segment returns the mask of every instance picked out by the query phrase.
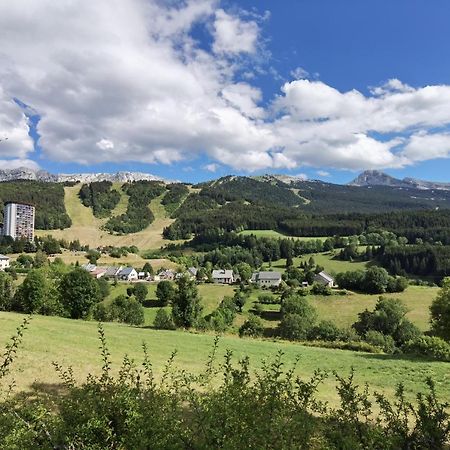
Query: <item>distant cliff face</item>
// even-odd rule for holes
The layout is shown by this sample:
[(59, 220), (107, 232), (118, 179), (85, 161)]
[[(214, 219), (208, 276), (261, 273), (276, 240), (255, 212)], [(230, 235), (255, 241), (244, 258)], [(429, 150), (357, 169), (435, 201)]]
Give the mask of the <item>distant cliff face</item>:
[(347, 184), (354, 186), (379, 186), (404, 187), (408, 187), (407, 183), (395, 178), (380, 171), (376, 170), (368, 170), (363, 172), (351, 182)]
[(42, 170), (33, 170), (22, 166), (21, 168), (13, 169), (0, 170), (0, 181), (27, 180), (47, 182), (79, 182), (86, 183), (98, 181), (124, 182), (128, 182), (144, 180), (152, 181), (156, 180), (161, 181), (166, 181), (161, 178), (151, 174), (138, 172), (97, 173), (63, 174), (54, 175)]
[(450, 183), (446, 183), (427, 181), (410, 178), (405, 178), (401, 180), (393, 177), (380, 171), (374, 170), (368, 170), (363, 172), (351, 182), (347, 184), (354, 186), (386, 186), (404, 188), (411, 188), (425, 190), (450, 190)]

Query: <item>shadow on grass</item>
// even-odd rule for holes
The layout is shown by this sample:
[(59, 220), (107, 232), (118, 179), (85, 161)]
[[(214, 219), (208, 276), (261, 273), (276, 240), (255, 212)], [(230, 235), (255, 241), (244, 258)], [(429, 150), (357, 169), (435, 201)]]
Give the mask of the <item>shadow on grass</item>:
[[(259, 313), (259, 315), (261, 318), (261, 319), (269, 321), (280, 321), (281, 319), (281, 313), (280, 311), (276, 311), (264, 310)], [(256, 311), (252, 311), (255, 313), (256, 315)]]
[(146, 299), (142, 304), (144, 307), (149, 308), (158, 308), (163, 307), (168, 305), (162, 304), (164, 303), (159, 300), (155, 299)]

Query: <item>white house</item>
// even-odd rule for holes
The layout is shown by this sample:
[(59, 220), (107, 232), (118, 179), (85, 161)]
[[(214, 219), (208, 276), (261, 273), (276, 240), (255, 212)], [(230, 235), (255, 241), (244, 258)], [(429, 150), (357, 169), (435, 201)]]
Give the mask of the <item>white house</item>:
[(330, 288), (335, 287), (335, 282), (333, 277), (327, 273), (323, 271), (321, 272), (320, 272), (314, 276), (314, 281), (323, 285), (330, 287)]
[(260, 287), (278, 287), (282, 280), (282, 276), (280, 272), (266, 271), (262, 271), (258, 272), (254, 272), (250, 281), (256, 284)]
[(4, 255), (0, 254), (0, 270), (4, 271), (5, 269), (10, 267), (10, 258)]
[(130, 267), (125, 267), (118, 273), (117, 277), (122, 280), (130, 281), (134, 281), (138, 279), (138, 274), (136, 270), (134, 268)]
[(214, 283), (225, 284), (230, 284), (234, 283), (235, 279), (234, 275), (233, 270), (229, 270), (220, 269), (216, 270), (212, 270), (212, 278)]

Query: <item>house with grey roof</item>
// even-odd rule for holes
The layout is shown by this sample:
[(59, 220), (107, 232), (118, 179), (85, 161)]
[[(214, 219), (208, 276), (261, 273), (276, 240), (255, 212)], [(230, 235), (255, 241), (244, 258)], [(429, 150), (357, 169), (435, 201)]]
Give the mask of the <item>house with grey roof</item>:
[(256, 284), (260, 287), (277, 287), (281, 284), (282, 276), (280, 272), (268, 271), (260, 271), (258, 272), (254, 272), (251, 279), (251, 282)]
[(327, 273), (323, 271), (320, 272), (314, 276), (314, 282), (330, 287), (330, 288), (335, 287), (335, 281), (333, 277)]
[(124, 267), (117, 275), (117, 277), (122, 280), (129, 281), (134, 281), (138, 279), (138, 274), (136, 270), (134, 268), (130, 267)]
[(235, 282), (235, 277), (233, 271), (234, 270), (229, 270), (220, 269), (216, 270), (212, 270), (212, 278), (214, 283), (223, 284), (231, 284)]
[(95, 264), (87, 263), (82, 265), (80, 267), (89, 272), (91, 272), (97, 269), (97, 266)]
[(115, 267), (117, 266), (110, 266), (109, 268), (108, 266), (104, 275), (106, 277), (110, 278), (114, 278), (118, 277), (119, 272), (124, 268), (121, 266)]

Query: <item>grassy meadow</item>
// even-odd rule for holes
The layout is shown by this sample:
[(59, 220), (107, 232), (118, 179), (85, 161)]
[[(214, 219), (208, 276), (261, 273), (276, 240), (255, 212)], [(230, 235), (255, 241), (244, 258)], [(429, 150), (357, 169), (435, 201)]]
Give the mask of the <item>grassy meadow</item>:
[[(335, 370), (341, 374), (348, 374), (353, 366), (358, 383), (368, 382), (372, 389), (391, 395), (399, 382), (404, 382), (408, 396), (424, 388), (423, 380), (428, 376), (434, 377), (440, 398), (450, 398), (450, 380), (448, 363), (411, 359), (327, 349), (307, 347), (294, 343), (278, 341), (243, 339), (233, 336), (225, 336), (220, 339), (218, 355), (220, 362), (226, 349), (232, 350), (234, 362), (246, 355), (250, 357), (251, 368), (260, 368), (263, 360), (271, 359), (280, 351), (284, 353), (283, 360), (289, 368), (296, 358), (300, 358), (296, 371), (303, 377), (309, 377), (318, 368), (329, 371)], [(18, 390), (40, 389), (49, 391), (58, 387), (59, 380), (52, 366), (53, 361), (72, 367), (77, 378), (85, 376), (89, 373), (99, 373), (101, 366), (96, 323), (55, 317), (34, 316), (25, 335), (12, 371)], [(175, 361), (176, 367), (198, 373), (203, 369), (214, 340), (213, 335), (174, 331), (161, 331), (143, 328), (137, 328), (119, 324), (108, 323), (104, 325), (113, 366), (116, 371), (125, 353), (139, 363), (142, 359), (141, 343), (146, 342), (156, 375), (160, 376), (165, 363), (174, 349), (178, 352)], [(21, 314), (0, 312), (0, 343), (5, 344), (23, 318)], [(320, 397), (335, 405), (337, 401), (332, 375), (319, 390)], [(10, 375), (5, 382), (11, 381)]]
[[(323, 266), (325, 270), (331, 274), (341, 272), (359, 270), (359, 269), (363, 270), (368, 267), (368, 262), (353, 261), (353, 262), (334, 259), (335, 253), (331, 252), (325, 252), (321, 253), (311, 254), (293, 258), (293, 264), (297, 267), (303, 262), (307, 262), (312, 257), (313, 257), (317, 265)], [(281, 259), (272, 262), (271, 267), (274, 271), (285, 272), (286, 259)], [(267, 270), (269, 267), (269, 263), (264, 263), (263, 268)]]

